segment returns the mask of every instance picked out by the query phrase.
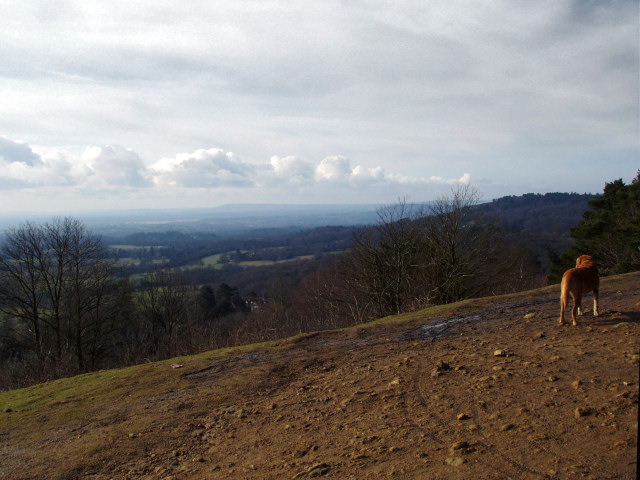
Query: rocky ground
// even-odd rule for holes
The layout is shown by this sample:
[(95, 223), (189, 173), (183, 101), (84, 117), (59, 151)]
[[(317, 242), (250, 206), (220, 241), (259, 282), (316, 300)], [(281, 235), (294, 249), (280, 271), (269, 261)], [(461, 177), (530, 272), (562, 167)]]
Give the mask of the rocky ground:
[[(134, 373), (109, 387), (111, 401), (95, 404), (89, 394), (66, 395), (27, 412), (0, 400), (0, 478), (282, 479), (313, 478), (490, 479), (633, 479), (637, 473), (638, 391), (638, 363), (640, 324), (640, 273), (604, 279), (601, 293), (600, 316), (593, 318), (590, 295), (578, 327), (557, 325), (559, 286), (513, 296), (482, 299), (387, 320), (366, 327), (298, 336), (275, 346), (244, 350), (220, 356), (209, 355), (180, 359), (178, 369), (164, 362), (153, 367), (158, 383), (153, 389)], [(35, 417), (39, 433), (29, 432), (29, 421)]]

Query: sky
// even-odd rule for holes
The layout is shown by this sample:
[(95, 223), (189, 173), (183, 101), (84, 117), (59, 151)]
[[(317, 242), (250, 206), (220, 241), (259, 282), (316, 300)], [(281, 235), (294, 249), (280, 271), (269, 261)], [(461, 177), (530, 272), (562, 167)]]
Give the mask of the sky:
[(640, 167), (639, 90), (639, 2), (635, 0), (600, 1), (587, 0), (395, 1), (190, 0), (186, 1), (0, 0), (0, 212), (72, 212), (145, 208), (211, 207), (229, 203), (386, 204), (399, 200), (428, 201), (446, 195), (459, 186), (470, 185), (486, 201), (506, 195), (554, 192), (601, 193), (605, 183), (620, 178), (630, 183)]

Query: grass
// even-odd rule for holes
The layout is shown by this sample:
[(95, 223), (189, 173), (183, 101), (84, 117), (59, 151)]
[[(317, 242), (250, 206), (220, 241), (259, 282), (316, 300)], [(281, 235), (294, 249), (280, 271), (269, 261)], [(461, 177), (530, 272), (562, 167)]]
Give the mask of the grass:
[[(90, 373), (48, 382), (25, 388), (0, 393), (0, 435), (11, 433), (12, 443), (28, 439), (37, 439), (45, 435), (40, 426), (46, 422), (49, 431), (68, 426), (75, 423), (82, 423), (82, 418), (90, 418), (106, 406), (116, 405), (128, 412), (128, 416), (133, 419), (136, 413), (135, 405), (140, 405), (138, 399), (162, 396), (180, 388), (180, 375), (186, 371), (196, 371), (208, 366), (212, 358), (221, 357), (272, 347), (280, 342), (272, 341), (245, 346), (226, 348), (147, 364)], [(170, 366), (175, 363), (184, 364), (184, 369), (175, 370)]]

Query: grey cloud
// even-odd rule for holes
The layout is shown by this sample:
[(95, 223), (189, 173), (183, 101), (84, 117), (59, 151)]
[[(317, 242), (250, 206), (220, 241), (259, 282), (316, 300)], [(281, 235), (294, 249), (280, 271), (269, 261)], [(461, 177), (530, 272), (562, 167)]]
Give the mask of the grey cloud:
[(33, 152), (30, 146), (24, 143), (16, 142), (0, 136), (0, 164), (7, 164), (19, 162), (31, 167), (43, 164), (42, 160), (39, 155)]

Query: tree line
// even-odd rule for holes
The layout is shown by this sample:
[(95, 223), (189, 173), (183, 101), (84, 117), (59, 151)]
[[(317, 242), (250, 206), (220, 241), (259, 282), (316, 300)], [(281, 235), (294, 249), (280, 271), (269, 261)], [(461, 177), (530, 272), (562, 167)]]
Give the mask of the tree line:
[(198, 288), (188, 283), (178, 271), (160, 270), (150, 273), (137, 289), (127, 276), (123, 276), (100, 238), (90, 232), (77, 220), (65, 218), (39, 225), (27, 223), (6, 233), (6, 239), (0, 250), (0, 389), (13, 388), (64, 376), (165, 358), (220, 346), (225, 333), (233, 329), (233, 323), (249, 310), (234, 288), (222, 283), (215, 292), (209, 285)]
[[(142, 280), (132, 282), (109, 255), (103, 241), (74, 219), (56, 219), (42, 225), (28, 223), (8, 231), (0, 252), (0, 389), (13, 388), (62, 376), (190, 354), (209, 349), (285, 337), (297, 333), (348, 326), (386, 316), (473, 297), (508, 293), (542, 286), (548, 281), (537, 257), (500, 219), (477, 208), (479, 197), (475, 190), (465, 185), (427, 205), (403, 201), (379, 209), (377, 223), (352, 231), (351, 248), (341, 255), (295, 266), (296, 274), (285, 272), (272, 279), (266, 295), (242, 295), (239, 289), (224, 282), (215, 285), (192, 276), (192, 272), (166, 267), (147, 273)], [(602, 264), (604, 273), (640, 269), (639, 176), (629, 186), (620, 180), (606, 185), (604, 194), (591, 199), (582, 221), (571, 230), (575, 244), (561, 256), (551, 257), (558, 272), (579, 254), (590, 253)]]

